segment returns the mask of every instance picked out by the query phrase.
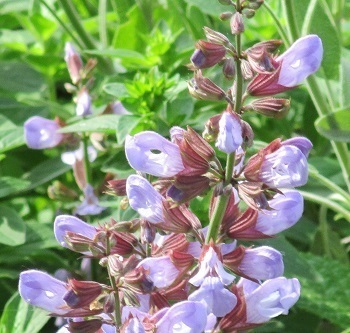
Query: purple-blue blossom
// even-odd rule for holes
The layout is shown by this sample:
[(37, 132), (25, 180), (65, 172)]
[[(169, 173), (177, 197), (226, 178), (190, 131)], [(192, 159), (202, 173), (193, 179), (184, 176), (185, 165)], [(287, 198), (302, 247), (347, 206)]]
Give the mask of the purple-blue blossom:
[(176, 304), (169, 308), (162, 317), (156, 324), (157, 329), (156, 332), (159, 333), (179, 332), (184, 333), (203, 333), (206, 326), (207, 317), (207, 313), (206, 306), (199, 302), (188, 301), (184, 301)]
[(279, 149), (265, 156), (264, 160), (261, 164), (259, 176), (260, 180), (270, 187), (275, 188), (283, 187), (288, 188), (305, 185), (308, 178), (308, 166), (306, 157), (298, 147), (291, 145), (282, 145)]
[(199, 289), (193, 292), (188, 298), (188, 300), (193, 301), (198, 301), (206, 305), (207, 311), (208, 314), (213, 313), (217, 317), (223, 317), (228, 313), (233, 310), (237, 303), (237, 298), (232, 292), (225, 288), (219, 277), (207, 276), (201, 284)]
[(154, 223), (158, 223), (163, 221), (163, 207), (162, 202), (163, 198), (160, 193), (156, 191), (152, 185), (144, 178), (140, 176), (136, 175), (132, 175), (128, 177), (126, 184), (126, 190), (129, 201), (130, 206), (140, 214), (144, 218), (150, 222)]
[(283, 194), (276, 194), (273, 199), (269, 200), (269, 206), (272, 208), (268, 210), (262, 210), (258, 212), (258, 216), (256, 225), (255, 229), (261, 232), (266, 235), (270, 235), (271, 236), (283, 231), (291, 227), (298, 222), (302, 215), (304, 207), (304, 202), (303, 197), (297, 190), (293, 190), (283, 190)]
[(247, 323), (256, 324), (260, 324), (268, 321), (282, 314), (288, 314), (289, 310), (298, 300), (300, 296), (300, 283), (296, 278), (290, 279), (283, 277), (279, 277), (277, 278), (268, 280), (260, 285), (259, 284), (243, 278), (238, 282), (237, 286), (243, 288), (246, 305), (247, 317)]
[(323, 55), (323, 47), (321, 39), (316, 35), (307, 35), (307, 36), (300, 38), (292, 44), (290, 48), (276, 59), (277, 62), (281, 63), (281, 69), (278, 80), (278, 84), (287, 87), (293, 87), (299, 84), (310, 75), (317, 71), (321, 64)]
[(284, 146), (294, 146), (298, 148), (305, 156), (306, 158), (309, 156), (310, 150), (311, 150), (313, 146), (310, 140), (305, 137), (294, 137), (292, 138), (291, 138), (281, 142), (281, 145)]
[(29, 270), (21, 273), (19, 281), (19, 292), (22, 298), (28, 303), (32, 305), (37, 306), (49, 312), (55, 313), (63, 316), (69, 310), (66, 306), (66, 302), (62, 299), (67, 291), (66, 283), (54, 278), (45, 272), (34, 270)]
[(93, 187), (89, 184), (87, 184), (84, 189), (84, 198), (83, 202), (79, 205), (77, 207), (75, 211), (76, 214), (81, 215), (97, 215), (101, 213), (102, 211), (106, 209), (106, 207), (101, 206), (97, 197), (94, 193)]
[(54, 233), (57, 240), (63, 247), (69, 248), (65, 239), (67, 232), (70, 232), (78, 234), (92, 240), (96, 236), (97, 232), (96, 228), (91, 225), (86, 223), (80, 219), (74, 216), (66, 215), (60, 215), (55, 218), (54, 224)]
[(143, 259), (138, 265), (137, 267), (142, 266), (146, 271), (147, 279), (153, 283), (156, 288), (165, 288), (171, 285), (175, 280), (179, 274), (179, 271), (168, 256), (164, 256), (160, 257), (151, 257)]
[(57, 146), (61, 142), (63, 138), (63, 134), (57, 132), (60, 128), (59, 124), (56, 121), (47, 119), (39, 116), (35, 116), (28, 119), (24, 124), (24, 135), (26, 143), (30, 148), (35, 149), (40, 149), (51, 148)]
[(136, 170), (156, 176), (161, 177), (170, 177), (175, 175), (184, 169), (184, 168), (179, 147), (175, 144), (169, 141), (157, 133), (150, 131), (147, 131), (136, 134), (135, 136), (127, 136), (125, 143), (125, 151), (129, 164)]
[(282, 256), (280, 252), (271, 247), (265, 246), (259, 247), (246, 249), (243, 259), (240, 264), (238, 268), (244, 275), (250, 278), (258, 280), (265, 280), (274, 278), (282, 276), (284, 271), (284, 266)]
[(219, 122), (219, 131), (217, 139), (215, 146), (220, 150), (228, 154), (235, 152), (243, 143), (242, 132), (242, 127), (240, 119), (238, 115), (231, 112), (224, 111), (222, 115)]

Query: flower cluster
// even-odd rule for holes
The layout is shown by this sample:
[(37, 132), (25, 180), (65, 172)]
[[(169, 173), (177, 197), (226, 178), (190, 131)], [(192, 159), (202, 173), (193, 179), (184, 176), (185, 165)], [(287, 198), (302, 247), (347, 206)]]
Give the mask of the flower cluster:
[[(228, 102), (224, 111), (208, 120), (202, 137), (192, 128), (172, 127), (168, 139), (150, 130), (126, 137), (125, 152), (129, 164), (137, 172), (126, 179), (116, 179), (109, 181), (110, 192), (125, 197), (129, 206), (138, 213), (139, 217), (129, 221), (112, 221), (93, 226), (72, 215), (59, 215), (54, 222), (55, 236), (59, 244), (88, 258), (98, 260), (108, 273), (109, 284), (72, 279), (62, 282), (41, 271), (31, 270), (23, 272), (20, 277), (19, 290), (22, 297), (29, 303), (49, 311), (52, 315), (67, 318), (67, 324), (58, 332), (138, 332), (166, 333), (171, 332), (235, 332), (250, 329), (282, 314), (287, 314), (300, 297), (300, 285), (298, 280), (284, 277), (283, 255), (270, 246), (255, 246), (248, 242), (272, 237), (294, 225), (303, 214), (303, 197), (295, 188), (305, 184), (308, 177), (307, 157), (313, 145), (306, 137), (296, 137), (286, 140), (276, 139), (248, 158), (254, 135), (251, 127), (242, 117), (245, 112), (252, 111), (268, 116), (281, 117), (289, 110), (289, 99), (271, 97), (296, 86), (319, 67), (322, 57), (322, 44), (318, 36), (312, 35), (299, 39), (283, 54), (276, 57), (274, 53), (282, 42), (274, 40), (259, 43), (242, 52), (239, 37), (234, 45), (221, 33), (205, 28), (206, 40), (198, 41), (191, 59), (194, 78), (188, 83), (190, 93), (197, 99)], [(231, 32), (238, 37), (244, 30), (244, 17), (251, 18), (263, 1), (252, 0), (226, 4), (234, 6), (234, 13), (224, 13), (222, 18), (230, 20)], [(236, 80), (227, 92), (204, 75), (201, 70), (221, 64), (225, 77)], [(208, 219), (202, 222), (191, 210), (190, 200), (208, 193), (212, 193)], [(79, 59), (67, 52), (67, 60), (73, 83), (81, 79)], [(83, 89), (80, 93), (82, 102), (78, 114), (86, 114), (83, 110), (88, 103)], [(221, 160), (222, 152), (227, 155), (226, 164)], [(94, 201), (90, 200), (82, 209), (91, 207)], [(92, 188), (86, 188), (86, 196), (91, 195)]]

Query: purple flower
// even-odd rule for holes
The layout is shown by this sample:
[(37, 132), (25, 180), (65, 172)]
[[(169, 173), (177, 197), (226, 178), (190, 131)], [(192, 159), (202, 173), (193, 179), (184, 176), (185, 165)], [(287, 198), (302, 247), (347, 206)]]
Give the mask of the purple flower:
[(83, 88), (78, 94), (77, 98), (76, 113), (77, 116), (85, 116), (90, 115), (92, 114), (91, 107), (91, 98), (87, 90)]
[(238, 268), (243, 274), (253, 279), (260, 280), (265, 280), (274, 278), (282, 276), (284, 270), (284, 266), (282, 256), (280, 252), (270, 247), (266, 246), (262, 246), (256, 248), (246, 249), (243, 259), (240, 264)]
[(175, 175), (184, 169), (184, 168), (179, 147), (175, 144), (167, 140), (157, 133), (150, 131), (146, 131), (135, 135), (136, 136), (127, 136), (125, 143), (125, 148), (126, 156), (130, 165), (136, 170), (160, 177), (170, 177)]
[(228, 154), (235, 152), (238, 147), (243, 143), (242, 132), (242, 128), (239, 116), (231, 112), (225, 111), (222, 115), (219, 122), (219, 131), (217, 139), (215, 146), (220, 150)]
[(83, 236), (87, 238), (92, 240), (96, 236), (97, 232), (96, 228), (84, 222), (78, 218), (74, 216), (66, 215), (60, 215), (55, 218), (54, 224), (54, 233), (57, 240), (60, 244), (64, 247), (70, 248), (67, 243), (65, 238), (68, 232), (75, 233)]
[(144, 259), (139, 263), (137, 267), (142, 266), (146, 271), (147, 279), (151, 281), (156, 288), (165, 288), (169, 286), (174, 282), (178, 275), (179, 271), (172, 262), (168, 256), (163, 256), (161, 257), (151, 257)]
[(293, 137), (295, 138), (291, 138), (282, 142), (282, 146), (294, 146), (298, 148), (305, 156), (306, 157), (308, 157), (309, 153), (313, 146), (310, 140), (304, 137)]
[(301, 218), (303, 211), (304, 207), (304, 203), (302, 195), (298, 191), (294, 190), (284, 190), (282, 194), (276, 194), (273, 199), (269, 201), (269, 206), (273, 209), (269, 210), (262, 210), (258, 212), (257, 225), (256, 223), (255, 229), (263, 233), (263, 234), (272, 236), (291, 227)]
[(207, 276), (217, 276), (221, 280), (222, 284), (227, 285), (231, 283), (236, 278), (232, 275), (225, 271), (223, 265), (214, 249), (210, 246), (207, 251), (203, 257), (200, 262), (200, 267), (196, 275), (195, 275), (188, 281), (192, 284), (199, 287)]
[(247, 314), (247, 323), (256, 324), (263, 323), (282, 314), (286, 315), (291, 307), (297, 302), (300, 296), (300, 284), (298, 280), (294, 278), (292, 279), (286, 279), (284, 276), (266, 281), (261, 285), (246, 279), (242, 278), (237, 285), (238, 287), (242, 287), (245, 295)]
[(41, 271), (32, 270), (21, 272), (19, 282), (19, 292), (22, 298), (31, 305), (37, 306), (47, 311), (57, 313), (55, 314), (64, 315), (69, 310), (67, 307), (63, 297), (67, 291), (66, 284), (63, 282), (54, 278), (48, 274)]
[(198, 301), (206, 305), (207, 309), (207, 313), (213, 313), (217, 317), (223, 317), (228, 313), (233, 310), (237, 303), (237, 297), (233, 293), (226, 289), (218, 277), (207, 276), (204, 280), (199, 289), (193, 292), (188, 298), (188, 300), (193, 301)]
[(132, 175), (128, 177), (126, 184), (126, 190), (129, 201), (130, 206), (140, 214), (144, 218), (150, 222), (154, 223), (163, 222), (163, 208), (162, 203), (163, 197), (153, 187), (146, 179), (140, 176), (136, 175)]
[(291, 145), (282, 145), (278, 150), (266, 155), (264, 160), (261, 165), (259, 176), (260, 180), (270, 187), (274, 188), (283, 187), (287, 188), (305, 185), (308, 178), (308, 171), (307, 158), (298, 147)]
[(120, 101), (116, 101), (116, 102), (111, 103), (112, 113), (118, 115), (129, 115), (131, 114), (123, 105)]
[[(61, 154), (61, 158), (62, 162), (69, 165), (73, 165), (78, 161), (82, 161), (84, 156), (84, 154), (83, 145), (81, 144), (78, 149), (77, 149), (73, 151), (68, 151)], [(88, 146), (88, 158), (90, 162), (92, 162), (96, 159), (97, 155), (97, 153), (96, 149), (92, 146)]]
[(207, 311), (205, 305), (199, 302), (184, 301), (178, 303), (174, 305), (166, 311), (162, 318), (157, 322), (157, 328), (156, 332), (160, 333), (179, 332), (202, 333), (206, 326), (207, 315)]
[(143, 326), (137, 318), (132, 318), (129, 323), (125, 330), (125, 333), (145, 333), (144, 327)]
[(94, 193), (94, 191), (91, 185), (88, 183), (85, 187), (84, 192), (84, 200), (76, 209), (75, 213), (79, 215), (97, 215), (101, 213), (102, 211), (106, 209), (106, 207), (103, 207), (99, 205), (99, 203), (98, 199)]
[(46, 119), (39, 116), (35, 116), (28, 119), (24, 124), (24, 132), (25, 140), (28, 146), (33, 149), (40, 149), (51, 148), (57, 146), (61, 142), (63, 138), (63, 134), (57, 132), (60, 128), (59, 124), (53, 120)]
[(316, 35), (307, 35), (307, 36), (300, 38), (292, 44), (290, 48), (276, 59), (281, 65), (281, 69), (277, 84), (287, 87), (293, 87), (299, 84), (310, 75), (317, 71), (321, 64), (323, 53), (323, 47), (321, 39)]

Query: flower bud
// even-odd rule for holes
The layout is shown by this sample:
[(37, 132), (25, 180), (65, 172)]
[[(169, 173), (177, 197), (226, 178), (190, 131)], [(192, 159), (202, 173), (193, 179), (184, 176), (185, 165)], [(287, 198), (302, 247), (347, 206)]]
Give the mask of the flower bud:
[(216, 140), (219, 132), (219, 122), (221, 118), (221, 114), (219, 114), (212, 117), (206, 122), (205, 127), (205, 128), (202, 135), (204, 139), (208, 142), (212, 142)]
[(224, 12), (220, 14), (219, 18), (224, 21), (227, 20), (231, 19), (231, 18), (233, 14), (232, 12)]
[(227, 46), (231, 44), (227, 37), (219, 32), (213, 30), (207, 27), (204, 27), (205, 34), (208, 41), (213, 43), (220, 44)]
[(99, 332), (99, 331), (102, 326), (102, 321), (98, 319), (90, 319), (92, 320), (75, 321), (77, 322), (70, 321), (69, 324), (69, 332), (72, 333), (94, 333)]
[(249, 1), (249, 3), (247, 5), (248, 8), (256, 10), (259, 9), (264, 2), (264, 0), (257, 0), (255, 1)]
[(254, 17), (255, 15), (255, 10), (253, 9), (246, 8), (244, 9), (243, 9), (242, 13), (245, 17), (249, 19)]
[(290, 108), (290, 100), (281, 98), (266, 97), (266, 98), (259, 99), (254, 101), (249, 105), (245, 106), (247, 110), (251, 109), (260, 114), (270, 117), (278, 118), (279, 119), (284, 117), (288, 112)]
[(43, 118), (39, 116), (35, 116), (28, 119), (24, 124), (24, 134), (25, 140), (29, 148), (36, 149), (40, 149), (51, 148), (56, 146), (60, 144), (63, 139), (63, 134), (59, 133), (60, 125), (56, 121)]
[(190, 81), (188, 81), (188, 85), (189, 93), (195, 98), (202, 100), (214, 101), (223, 100), (226, 98), (226, 93), (222, 89), (209, 79), (202, 76), (201, 70), (198, 70)]
[(235, 76), (236, 71), (235, 62), (233, 58), (227, 58), (229, 59), (225, 59), (223, 63), (223, 73), (227, 79), (233, 79)]
[(91, 98), (88, 91), (84, 86), (80, 91), (77, 96), (76, 109), (76, 115), (84, 117), (85, 116), (90, 115), (92, 114), (91, 105)]
[(66, 43), (65, 46), (65, 58), (64, 58), (67, 64), (68, 70), (73, 84), (77, 84), (81, 79), (81, 72), (83, 65), (82, 61), (79, 54), (76, 52), (72, 44), (70, 43)]
[(126, 196), (126, 179), (116, 179), (112, 180), (109, 180), (108, 183), (109, 194), (113, 194), (117, 196)]
[(244, 33), (244, 26), (243, 17), (241, 13), (237, 12), (231, 17), (230, 24), (232, 34), (241, 34), (243, 31)]
[(245, 80), (251, 80), (253, 78), (254, 74), (252, 67), (248, 61), (244, 59), (241, 59), (241, 67), (242, 75)]
[(226, 48), (222, 44), (218, 44), (202, 40), (201, 40), (196, 43), (196, 50), (192, 56), (191, 61), (196, 68), (208, 68), (213, 66), (218, 63), (222, 60), (226, 53)]
[(219, 132), (215, 146), (220, 150), (228, 154), (234, 153), (238, 147), (242, 145), (243, 141), (242, 134), (242, 127), (240, 117), (236, 113), (224, 111), (219, 122)]

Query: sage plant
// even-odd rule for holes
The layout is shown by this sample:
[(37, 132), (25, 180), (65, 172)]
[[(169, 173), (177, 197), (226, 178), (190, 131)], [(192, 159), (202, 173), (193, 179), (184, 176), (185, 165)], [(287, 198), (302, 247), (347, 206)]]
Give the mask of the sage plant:
[[(118, 196), (126, 196), (128, 204), (139, 214), (138, 218), (128, 221), (100, 222), (99, 226), (92, 226), (75, 216), (59, 215), (54, 222), (55, 236), (60, 245), (98, 262), (106, 271), (108, 282), (80, 281), (73, 279), (62, 282), (41, 271), (31, 270), (23, 272), (20, 277), (19, 290), (24, 300), (49, 311), (51, 315), (67, 318), (67, 324), (58, 332), (157, 332), (227, 333), (241, 331), (256, 327), (280, 315), (286, 315), (300, 297), (300, 282), (295, 278), (285, 279), (282, 253), (269, 246), (247, 246), (242, 242), (270, 238), (292, 226), (299, 220), (303, 211), (303, 196), (294, 188), (306, 184), (308, 175), (307, 157), (313, 145), (306, 137), (296, 137), (285, 140), (277, 138), (249, 158), (245, 158), (253, 144), (254, 132), (243, 116), (248, 112), (255, 112), (265, 116), (280, 118), (285, 115), (290, 106), (290, 99), (272, 96), (297, 86), (320, 67), (323, 52), (321, 40), (314, 34), (298, 39), (284, 54), (274, 55), (282, 41), (274, 40), (260, 42), (246, 50), (242, 50), (242, 38), (246, 20), (252, 18), (264, 0), (220, 0), (232, 10), (221, 15), (229, 22), (234, 42), (220, 32), (204, 27), (206, 39), (198, 41), (189, 66), (194, 72), (194, 77), (188, 83), (190, 94), (198, 99), (224, 103), (223, 112), (207, 120), (202, 137), (192, 128), (172, 127), (168, 139), (149, 130), (126, 138), (125, 147), (127, 160), (136, 173), (125, 179), (114, 179), (109, 182), (109, 191)], [(190, 208), (192, 199), (211, 192), (208, 221), (200, 221)], [(231, 82), (228, 89), (220, 87), (204, 74), (204, 69), (221, 65), (224, 76)], [(77, 115), (90, 113), (90, 102), (83, 87), (78, 96)], [(81, 60), (69, 51), (66, 62), (81, 66)], [(74, 83), (79, 81), (79, 71), (71, 65), (70, 73)], [(227, 155), (224, 162), (218, 156), (218, 150)], [(55, 137), (47, 145), (60, 140)]]

